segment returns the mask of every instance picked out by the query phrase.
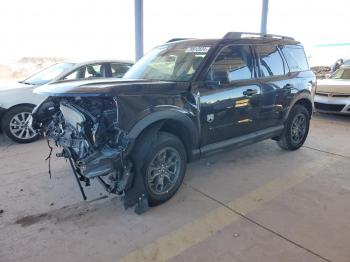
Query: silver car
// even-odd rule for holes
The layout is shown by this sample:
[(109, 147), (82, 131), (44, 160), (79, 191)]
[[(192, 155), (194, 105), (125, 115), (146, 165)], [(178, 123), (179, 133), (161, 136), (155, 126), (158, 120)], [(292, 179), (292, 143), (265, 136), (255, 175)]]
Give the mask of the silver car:
[(314, 104), (316, 111), (328, 113), (345, 114), (350, 114), (350, 67), (341, 67), (332, 74), (330, 78), (318, 81), (317, 86), (315, 93), (314, 100)]
[(121, 78), (129, 69), (133, 63), (128, 61), (112, 60), (96, 60), (79, 63), (59, 63), (47, 68), (36, 74), (20, 82), (8, 83), (0, 88), (0, 122), (1, 130), (12, 140), (19, 143), (30, 143), (40, 138), (28, 124), (30, 114), (33, 108), (45, 98), (32, 92), (34, 88), (49, 83), (64, 81), (79, 81), (87, 79), (116, 78)]

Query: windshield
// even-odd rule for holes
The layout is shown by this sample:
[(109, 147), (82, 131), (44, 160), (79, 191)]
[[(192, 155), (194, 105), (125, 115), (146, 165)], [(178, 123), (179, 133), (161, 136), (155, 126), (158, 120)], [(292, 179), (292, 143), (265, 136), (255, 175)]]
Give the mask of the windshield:
[(350, 68), (343, 68), (336, 70), (333, 75), (329, 78), (334, 79), (348, 79), (346, 80), (350, 79)]
[(177, 45), (164, 45), (166, 46), (161, 46), (154, 49), (147, 54), (141, 59), (125, 74), (123, 78), (132, 79), (147, 79), (152, 80), (175, 81), (188, 81), (190, 80), (209, 51), (210, 47), (196, 46), (191, 47), (187, 46), (183, 46), (177, 47)]
[(21, 82), (23, 83), (33, 85), (42, 85), (47, 83), (53, 79), (55, 78), (66, 70), (73, 67), (75, 63), (59, 63), (45, 69)]

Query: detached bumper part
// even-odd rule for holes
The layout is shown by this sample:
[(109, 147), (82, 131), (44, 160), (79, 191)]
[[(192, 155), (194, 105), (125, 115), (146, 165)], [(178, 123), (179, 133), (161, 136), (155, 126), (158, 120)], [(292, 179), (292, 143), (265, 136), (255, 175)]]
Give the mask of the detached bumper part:
[(110, 174), (117, 169), (122, 167), (121, 150), (113, 149), (106, 147), (100, 151), (96, 151), (91, 155), (79, 161), (77, 166), (80, 170), (83, 175), (88, 178), (93, 178)]
[[(129, 172), (123, 165), (123, 158), (122, 150), (113, 149), (106, 147), (100, 151), (97, 151), (93, 154), (78, 162), (76, 166), (71, 163), (72, 168), (75, 175), (79, 174), (88, 179), (97, 178), (105, 188), (107, 192), (116, 193), (111, 186), (107, 184), (102, 177), (105, 177), (117, 170), (124, 170), (121, 172)], [(125, 209), (135, 206), (135, 213), (140, 214), (146, 212), (149, 208), (148, 200), (142, 177), (139, 172), (135, 171), (127, 175), (126, 187), (124, 191), (125, 195), (123, 197)], [(85, 193), (81, 186), (80, 182), (78, 181), (79, 186), (85, 201), (86, 198)], [(75, 167), (79, 169), (78, 173)]]

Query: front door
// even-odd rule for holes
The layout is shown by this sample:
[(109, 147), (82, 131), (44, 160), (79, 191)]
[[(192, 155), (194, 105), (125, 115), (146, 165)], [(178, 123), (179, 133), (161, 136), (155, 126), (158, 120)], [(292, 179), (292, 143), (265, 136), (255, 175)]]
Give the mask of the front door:
[(256, 131), (259, 125), (257, 121), (260, 109), (260, 99), (261, 89), (259, 84), (256, 79), (256, 68), (254, 60), (252, 56), (251, 47), (246, 45), (229, 45), (222, 49), (210, 68), (204, 84), (200, 89), (201, 118), (202, 132), (203, 130), (202, 141), (202, 145), (210, 144)]

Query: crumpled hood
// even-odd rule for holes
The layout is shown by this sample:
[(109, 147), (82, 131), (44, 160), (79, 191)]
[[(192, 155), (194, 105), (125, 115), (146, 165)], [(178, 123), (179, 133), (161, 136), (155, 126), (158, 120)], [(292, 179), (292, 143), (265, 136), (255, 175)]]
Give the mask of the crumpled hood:
[(346, 80), (338, 79), (340, 80), (334, 79), (327, 79), (323, 80), (319, 80), (317, 83), (317, 87), (316, 91), (318, 92), (333, 93), (346, 94), (350, 94), (350, 80)]
[(142, 94), (146, 95), (159, 94), (178, 94), (187, 91), (189, 86), (189, 82), (172, 82), (166, 81), (144, 80), (116, 79), (93, 79), (95, 80), (73, 81), (58, 82), (44, 85), (39, 87), (34, 90), (34, 93), (43, 94), (49, 96), (112, 96), (116, 95), (120, 96), (125, 95)]

